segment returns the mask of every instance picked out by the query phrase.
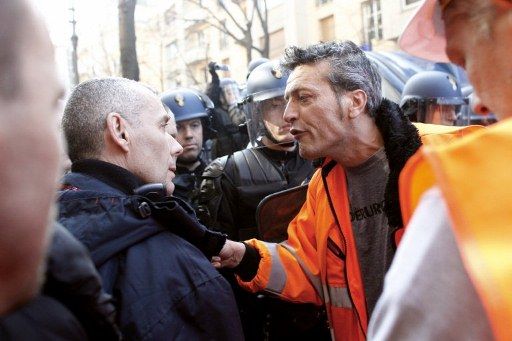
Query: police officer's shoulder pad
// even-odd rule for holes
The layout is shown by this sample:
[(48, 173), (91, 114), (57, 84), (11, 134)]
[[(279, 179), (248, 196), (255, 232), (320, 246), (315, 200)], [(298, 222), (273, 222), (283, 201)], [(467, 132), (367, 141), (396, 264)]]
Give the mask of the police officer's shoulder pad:
[(205, 169), (202, 176), (204, 178), (213, 178), (220, 177), (224, 171), (227, 161), (228, 157), (227, 155), (216, 159), (209, 164)]

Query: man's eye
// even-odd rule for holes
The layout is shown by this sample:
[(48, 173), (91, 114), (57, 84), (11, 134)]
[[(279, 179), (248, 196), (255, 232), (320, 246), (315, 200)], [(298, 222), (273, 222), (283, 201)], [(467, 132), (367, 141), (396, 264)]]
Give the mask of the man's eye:
[(299, 95), (298, 98), (300, 102), (307, 102), (310, 96), (304, 95)]

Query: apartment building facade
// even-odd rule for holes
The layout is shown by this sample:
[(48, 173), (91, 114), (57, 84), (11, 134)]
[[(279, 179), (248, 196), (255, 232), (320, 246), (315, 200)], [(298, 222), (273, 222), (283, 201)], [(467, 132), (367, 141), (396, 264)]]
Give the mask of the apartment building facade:
[[(396, 42), (400, 33), (422, 0), (267, 0), (267, 22), (269, 41), (269, 59), (280, 59), (285, 47), (291, 45), (306, 46), (320, 41), (343, 40), (352, 40), (364, 49), (375, 50), (397, 50)], [(230, 14), (221, 9), (218, 0), (175, 0), (170, 2), (164, 13), (166, 34), (164, 35), (165, 55), (164, 59), (165, 87), (188, 86), (204, 89), (210, 78), (207, 69), (208, 62), (213, 61), (229, 65), (231, 72), (220, 72), (222, 77), (232, 77), (241, 84), (245, 82), (247, 61), (246, 48), (237, 44), (233, 38), (217, 27), (224, 25), (231, 31), (242, 36), (230, 16), (231, 15), (240, 23), (244, 23), (244, 15), (239, 11), (240, 7), (246, 10), (246, 16), (251, 15), (253, 0), (222, 1), (231, 6)], [(255, 14), (252, 29), (252, 36), (254, 45), (262, 48), (264, 44), (264, 32)], [(252, 54), (253, 58), (262, 56), (253, 49)]]

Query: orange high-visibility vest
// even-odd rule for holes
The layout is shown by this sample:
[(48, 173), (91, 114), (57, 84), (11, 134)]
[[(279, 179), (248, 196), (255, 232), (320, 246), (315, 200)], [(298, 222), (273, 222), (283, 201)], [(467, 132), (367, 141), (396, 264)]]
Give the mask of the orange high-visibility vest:
[(400, 200), (405, 225), (408, 222), (424, 191), (433, 185), (439, 186), (445, 199), (459, 249), (465, 266), (485, 308), (495, 336), (499, 340), (512, 340), (512, 328), (510, 324), (512, 320), (512, 168), (512, 118), (486, 129), (475, 133), (446, 145), (434, 146), (426, 146), (408, 162), (401, 175), (400, 182)]
[[(247, 242), (258, 250), (262, 257), (257, 274), (250, 282), (239, 281), (240, 285), (253, 292), (264, 290), (289, 301), (322, 304), (326, 306), (333, 340), (365, 340), (368, 321), (365, 294), (359, 264), (356, 245), (352, 230), (348, 196), (344, 169), (339, 165), (328, 160), (321, 169), (316, 172), (309, 184), (306, 200), (299, 213), (288, 227), (288, 239), (281, 243), (269, 243), (253, 239)], [(427, 144), (436, 144), (445, 143), (482, 127), (451, 127), (427, 124), (416, 124), (423, 142)]]

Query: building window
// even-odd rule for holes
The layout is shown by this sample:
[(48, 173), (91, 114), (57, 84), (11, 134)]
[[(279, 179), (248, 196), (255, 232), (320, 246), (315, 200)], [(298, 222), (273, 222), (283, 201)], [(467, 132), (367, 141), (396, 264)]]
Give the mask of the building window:
[(173, 61), (171, 60), (175, 59), (178, 55), (178, 48), (177, 43), (178, 42), (174, 41), (168, 44), (167, 44), (165, 48), (167, 60)]
[(381, 0), (367, 0), (362, 3), (363, 29), (364, 29), (365, 43), (371, 46), (373, 40), (380, 40), (383, 38), (382, 19)]
[(330, 2), (332, 2), (332, 0), (316, 0), (316, 6), (320, 6), (326, 4)]
[[(283, 55), (285, 47), (285, 38), (284, 29), (280, 29), (269, 34), (269, 59), (279, 59)], [(264, 47), (264, 37), (260, 37), (260, 46)]]
[(320, 30), (320, 40), (324, 42), (331, 41), (335, 39), (334, 21), (334, 17), (335, 16), (331, 15), (330, 16), (323, 18), (319, 20)]
[(193, 31), (195, 32), (190, 32), (187, 37), (188, 48), (192, 49), (204, 46), (205, 38), (204, 32), (202, 31)]

